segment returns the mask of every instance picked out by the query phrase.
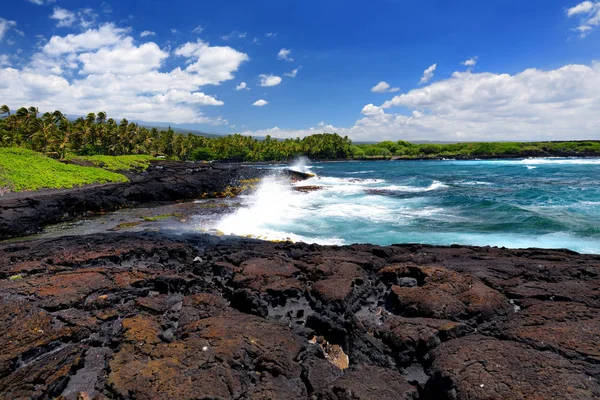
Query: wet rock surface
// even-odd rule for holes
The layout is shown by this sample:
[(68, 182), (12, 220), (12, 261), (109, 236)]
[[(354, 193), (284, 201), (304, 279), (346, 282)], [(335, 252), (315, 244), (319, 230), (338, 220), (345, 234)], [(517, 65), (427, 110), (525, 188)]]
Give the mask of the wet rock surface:
[(267, 399), (600, 399), (600, 256), (580, 255), (568, 251), (403, 245), (384, 247), (365, 245), (330, 247), (296, 243), (275, 243), (198, 234), (113, 233), (0, 244), (0, 398), (79, 399)]
[[(222, 164), (206, 164), (162, 161), (152, 163), (148, 170), (141, 172), (125, 172), (130, 182), (117, 184), (93, 185), (70, 189), (12, 193), (0, 197), (0, 240), (37, 233), (46, 225), (75, 220), (81, 216), (147, 204), (158, 204), (188, 199), (223, 197), (231, 195), (239, 188), (249, 186), (246, 182), (264, 177), (274, 171), (236, 165)], [(279, 173), (293, 181), (305, 180), (311, 175), (282, 169)]]

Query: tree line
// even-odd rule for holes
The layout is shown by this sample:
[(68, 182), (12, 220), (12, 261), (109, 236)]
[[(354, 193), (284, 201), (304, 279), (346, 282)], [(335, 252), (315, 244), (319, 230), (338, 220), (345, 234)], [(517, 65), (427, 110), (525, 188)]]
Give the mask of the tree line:
[(81, 155), (114, 155), (145, 154), (181, 160), (279, 161), (291, 159), (301, 154), (316, 159), (344, 159), (352, 157), (352, 142), (346, 137), (327, 133), (312, 135), (304, 138), (277, 140), (268, 136), (263, 140), (237, 134), (220, 137), (207, 137), (191, 134), (183, 134), (175, 132), (170, 128), (164, 130), (144, 127), (123, 118), (119, 121), (108, 117), (105, 112), (90, 113), (86, 116), (71, 120), (60, 111), (48, 112), (40, 114), (36, 107), (20, 108), (13, 112), (5, 105), (0, 108), (0, 147), (22, 147), (41, 152), (55, 158), (63, 159), (70, 153)]
[(405, 141), (386, 141), (370, 144), (353, 144), (348, 137), (332, 133), (316, 134), (301, 138), (278, 140), (268, 136), (262, 140), (237, 134), (219, 137), (206, 137), (193, 134), (181, 134), (169, 129), (148, 128), (123, 118), (119, 121), (108, 117), (105, 112), (92, 113), (72, 121), (60, 111), (40, 113), (36, 107), (20, 108), (13, 112), (5, 105), (0, 108), (0, 147), (21, 147), (41, 152), (55, 158), (64, 159), (69, 154), (84, 155), (116, 155), (143, 154), (181, 160), (268, 161), (286, 161), (302, 155), (319, 160), (344, 159), (382, 159), (399, 158), (404, 159), (557, 156), (600, 156), (600, 141), (542, 142), (495, 142), (436, 144), (416, 144)]

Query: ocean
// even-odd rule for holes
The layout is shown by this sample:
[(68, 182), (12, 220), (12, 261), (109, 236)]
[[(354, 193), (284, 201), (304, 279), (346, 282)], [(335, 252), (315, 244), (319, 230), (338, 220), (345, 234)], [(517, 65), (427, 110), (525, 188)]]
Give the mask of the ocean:
[[(513, 248), (566, 248), (583, 253), (600, 253), (600, 159), (537, 158), (520, 160), (452, 161), (359, 161), (314, 163), (298, 162), (291, 168), (314, 173), (314, 178), (295, 184), (299, 186), (316, 185), (322, 189), (306, 193), (295, 191), (289, 185), (274, 178), (264, 180), (254, 194), (241, 197), (242, 207), (217, 221), (210, 227), (226, 233), (272, 240), (291, 240), (322, 244), (337, 244), (370, 243), (384, 245), (403, 243), (479, 245), (502, 246)], [(291, 166), (272, 166), (271, 168), (287, 168)]]

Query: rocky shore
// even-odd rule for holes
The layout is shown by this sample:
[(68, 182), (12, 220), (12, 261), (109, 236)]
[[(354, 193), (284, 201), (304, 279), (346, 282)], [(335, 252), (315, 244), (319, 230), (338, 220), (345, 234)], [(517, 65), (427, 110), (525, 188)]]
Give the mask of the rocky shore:
[(117, 399), (505, 399), (592, 399), (600, 397), (600, 257), (563, 251), (408, 245), (385, 247), (366, 245), (335, 247), (288, 243), (275, 243), (198, 234), (178, 236), (116, 233), (0, 244), (0, 391), (2, 398)]
[[(146, 171), (140, 172), (131, 171), (126, 173), (130, 181), (126, 183), (84, 186), (79, 188), (59, 190), (46, 190), (31, 192), (10, 193), (0, 197), (0, 240), (37, 233), (46, 225), (73, 220), (85, 215), (117, 210), (123, 208), (201, 198), (213, 198), (233, 196), (249, 186), (246, 182), (263, 177), (272, 172), (268, 170), (227, 164), (206, 164), (170, 162), (154, 162)], [(306, 174), (290, 171), (279, 171), (292, 179), (306, 179)]]
[[(172, 231), (126, 233), (116, 232), (0, 243), (0, 398), (7, 399), (379, 399), (600, 399), (600, 255), (582, 255), (566, 250), (512, 250), (486, 247), (406, 245), (383, 247), (371, 245), (323, 246), (286, 242), (276, 243), (238, 238)], [(12, 194), (0, 198), (0, 239), (38, 232), (43, 225), (75, 219), (87, 213), (198, 198), (230, 196), (269, 172), (241, 166), (155, 163), (147, 172), (130, 174), (131, 183), (86, 187), (71, 190)], [(293, 180), (307, 178), (300, 173), (282, 172)]]

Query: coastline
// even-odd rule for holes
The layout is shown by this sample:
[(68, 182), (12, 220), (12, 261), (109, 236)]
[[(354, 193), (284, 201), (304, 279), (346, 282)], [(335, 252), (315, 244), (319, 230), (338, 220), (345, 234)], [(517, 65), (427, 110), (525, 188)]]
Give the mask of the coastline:
[[(333, 246), (260, 240), (151, 228), (162, 215), (144, 217), (145, 210), (179, 212), (176, 200), (196, 198), (207, 192), (217, 198), (229, 187), (239, 185), (266, 175), (270, 170), (227, 164), (176, 164), (161, 161), (144, 173), (130, 175), (131, 183), (17, 194), (0, 200), (0, 231), (14, 238), (0, 243), (0, 328), (6, 333), (0, 337), (0, 392), (10, 397), (79, 399), (84, 398), (183, 398), (203, 396), (212, 398), (251, 397), (317, 399), (450, 399), (523, 396), (600, 398), (599, 314), (600, 256), (565, 250), (407, 244), (387, 246), (364, 244)], [(103, 210), (143, 206), (163, 205), (133, 213), (150, 225), (136, 232), (119, 231), (59, 237), (19, 238), (23, 233), (39, 231), (43, 221), (72, 221), (101, 206)], [(189, 212), (222, 213), (220, 205), (212, 202), (206, 210), (190, 208)], [(305, 179), (308, 175), (287, 172), (288, 179)], [(115, 216), (114, 224), (128, 225), (122, 216)]]
[(224, 398), (249, 396), (307, 399), (371, 398), (388, 399), (440, 399), (529, 397), (587, 399), (600, 397), (600, 373), (597, 340), (600, 304), (595, 293), (600, 280), (600, 256), (540, 249), (516, 250), (467, 246), (398, 245), (383, 247), (370, 245), (324, 246), (285, 242), (280, 243), (198, 234), (114, 233), (0, 244), (0, 325), (4, 332), (0, 344), (5, 350), (0, 357), (0, 392), (12, 397), (109, 398), (207, 397)]

